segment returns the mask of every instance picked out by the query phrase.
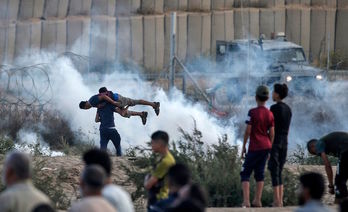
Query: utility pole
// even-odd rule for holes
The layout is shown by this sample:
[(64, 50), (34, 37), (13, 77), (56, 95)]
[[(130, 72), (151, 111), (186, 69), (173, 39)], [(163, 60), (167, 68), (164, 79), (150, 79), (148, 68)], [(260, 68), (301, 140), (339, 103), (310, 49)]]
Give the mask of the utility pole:
[(173, 12), (171, 15), (171, 38), (170, 43), (171, 41), (170, 50), (170, 67), (169, 84), (169, 89), (172, 90), (175, 86), (175, 59), (176, 41), (176, 12)]

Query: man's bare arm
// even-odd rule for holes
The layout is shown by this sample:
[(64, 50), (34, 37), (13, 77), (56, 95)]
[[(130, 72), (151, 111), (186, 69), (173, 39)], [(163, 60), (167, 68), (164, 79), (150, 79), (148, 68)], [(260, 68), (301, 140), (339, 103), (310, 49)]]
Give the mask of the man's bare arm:
[(329, 185), (329, 186), (333, 186), (333, 174), (332, 167), (330, 163), (326, 154), (327, 153), (322, 152), (324, 153), (321, 153), (321, 157), (323, 161), (325, 166), (325, 170), (327, 174)]
[(145, 189), (150, 190), (158, 181), (158, 179), (156, 177), (152, 176), (148, 179), (148, 180), (144, 182), (144, 185)]
[(98, 111), (96, 114), (95, 121), (96, 123), (100, 122), (100, 117)]
[(269, 131), (269, 135), (271, 143), (273, 144), (275, 135), (275, 132), (274, 127), (271, 127)]
[(110, 103), (111, 104), (118, 107), (121, 107), (121, 104), (120, 103), (113, 100), (108, 96), (106, 95), (100, 95), (99, 98), (99, 100), (103, 101), (103, 100)]
[(244, 137), (242, 151), (242, 158), (244, 158), (246, 153), (246, 145), (251, 133), (251, 128), (252, 126), (248, 124), (244, 134)]

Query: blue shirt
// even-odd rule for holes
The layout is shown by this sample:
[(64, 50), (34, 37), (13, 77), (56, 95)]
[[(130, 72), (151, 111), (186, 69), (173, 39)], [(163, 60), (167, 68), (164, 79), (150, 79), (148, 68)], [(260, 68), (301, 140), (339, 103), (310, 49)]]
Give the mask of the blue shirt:
[(113, 93), (113, 97), (114, 101), (118, 101), (119, 100), (119, 96), (118, 93)]
[(114, 128), (115, 126), (114, 120), (114, 116), (115, 106), (112, 105), (108, 103), (103, 107), (102, 108), (98, 108), (97, 112), (98, 112), (100, 119), (101, 124), (100, 125), (100, 130)]
[(95, 95), (91, 97), (88, 101), (90, 103), (92, 107), (97, 107), (97, 106), (99, 103), (99, 99), (98, 95)]

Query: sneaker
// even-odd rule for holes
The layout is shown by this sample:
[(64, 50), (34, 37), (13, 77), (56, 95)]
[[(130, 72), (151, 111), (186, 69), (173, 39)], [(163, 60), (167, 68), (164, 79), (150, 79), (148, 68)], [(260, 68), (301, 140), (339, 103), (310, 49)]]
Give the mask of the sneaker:
[(142, 120), (143, 125), (145, 125), (147, 121), (147, 117), (148, 113), (146, 112), (142, 112), (141, 118)]
[(160, 111), (160, 102), (154, 102), (155, 104), (154, 110), (157, 116), (159, 115)]

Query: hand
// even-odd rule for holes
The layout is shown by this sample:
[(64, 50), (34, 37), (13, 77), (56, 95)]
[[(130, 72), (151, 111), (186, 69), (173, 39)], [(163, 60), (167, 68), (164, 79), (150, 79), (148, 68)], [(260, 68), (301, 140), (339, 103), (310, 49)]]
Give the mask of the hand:
[(246, 149), (243, 145), (241, 158), (244, 159), (246, 154)]
[(333, 185), (328, 185), (329, 191), (329, 193), (333, 195), (334, 193), (335, 195), (335, 190)]

